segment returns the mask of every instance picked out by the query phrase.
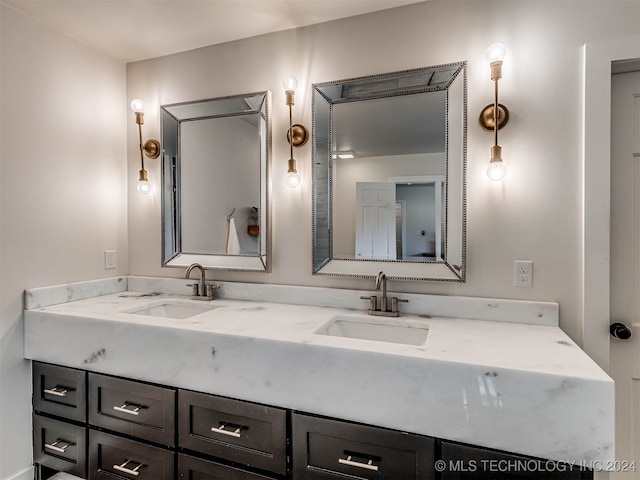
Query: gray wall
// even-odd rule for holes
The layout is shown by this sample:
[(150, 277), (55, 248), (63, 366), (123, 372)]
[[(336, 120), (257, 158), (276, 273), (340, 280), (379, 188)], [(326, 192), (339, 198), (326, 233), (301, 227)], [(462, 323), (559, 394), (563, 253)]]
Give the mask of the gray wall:
[[(402, 200), (406, 200), (406, 249), (405, 256), (418, 255), (425, 253), (435, 254), (435, 188), (434, 184), (424, 185), (398, 185), (396, 189), (396, 201)], [(418, 235), (417, 230), (426, 233)]]

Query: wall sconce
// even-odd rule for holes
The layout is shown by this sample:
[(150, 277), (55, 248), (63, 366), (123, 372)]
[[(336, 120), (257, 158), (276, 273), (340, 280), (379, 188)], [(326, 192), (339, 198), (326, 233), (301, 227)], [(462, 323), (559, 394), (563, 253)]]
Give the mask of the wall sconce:
[(131, 108), (135, 115), (138, 126), (141, 164), (141, 169), (139, 172), (139, 179), (137, 189), (141, 194), (147, 194), (151, 192), (152, 186), (148, 178), (148, 174), (144, 167), (144, 155), (152, 159), (158, 158), (160, 151), (160, 144), (157, 140), (151, 139), (148, 140), (143, 144), (141, 127), (144, 122), (145, 101), (138, 99), (134, 99), (131, 103)]
[(490, 63), (491, 71), (491, 78), (494, 82), (494, 103), (486, 106), (482, 111), (479, 118), (480, 125), (487, 131), (493, 131), (494, 135), (494, 144), (491, 149), (491, 155), (490, 164), (487, 170), (487, 174), (490, 179), (496, 181), (503, 179), (506, 174), (506, 168), (502, 160), (502, 147), (498, 145), (498, 130), (505, 126), (508, 122), (509, 118), (509, 110), (503, 105), (498, 103), (498, 81), (502, 76), (502, 66), (506, 51), (505, 46), (500, 43), (494, 43), (487, 48), (486, 55), (486, 59)]
[(295, 90), (298, 84), (297, 79), (293, 76), (289, 76), (283, 81), (283, 85), (285, 92), (285, 98), (286, 104), (289, 108), (289, 128), (287, 132), (287, 139), (290, 144), (290, 158), (288, 161), (288, 169), (286, 182), (289, 187), (294, 188), (300, 184), (300, 178), (297, 171), (296, 165), (296, 161), (293, 156), (293, 146), (299, 147), (304, 145), (308, 139), (308, 131), (304, 126), (292, 123), (292, 107), (294, 103)]

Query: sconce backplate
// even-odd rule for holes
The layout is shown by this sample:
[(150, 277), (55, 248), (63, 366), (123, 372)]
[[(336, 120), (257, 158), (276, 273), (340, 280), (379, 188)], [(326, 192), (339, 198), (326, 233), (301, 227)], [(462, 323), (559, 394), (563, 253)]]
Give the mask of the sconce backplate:
[[(479, 122), (482, 128), (488, 131), (494, 131), (494, 105), (489, 103), (482, 111), (479, 117)], [(502, 128), (508, 123), (509, 117), (509, 112), (506, 106), (498, 103), (498, 131)]]
[(152, 159), (154, 159), (158, 157), (160, 153), (160, 143), (156, 140), (151, 139), (147, 140), (143, 146), (143, 150), (146, 156)]
[[(298, 124), (294, 124), (291, 129), (293, 137), (293, 146), (298, 147), (303, 146), (308, 140), (309, 135), (308, 134), (308, 130), (302, 125)], [(290, 137), (290, 133), (287, 129), (287, 140), (291, 143)]]

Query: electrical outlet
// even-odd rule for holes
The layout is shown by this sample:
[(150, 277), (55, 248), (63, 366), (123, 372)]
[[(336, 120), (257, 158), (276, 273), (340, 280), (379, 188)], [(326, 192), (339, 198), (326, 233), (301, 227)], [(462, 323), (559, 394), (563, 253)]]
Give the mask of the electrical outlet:
[(533, 281), (533, 261), (515, 261), (514, 266), (514, 285), (518, 287), (532, 287)]
[(116, 251), (114, 250), (105, 250), (104, 253), (104, 257), (105, 269), (116, 269), (117, 267), (117, 258)]

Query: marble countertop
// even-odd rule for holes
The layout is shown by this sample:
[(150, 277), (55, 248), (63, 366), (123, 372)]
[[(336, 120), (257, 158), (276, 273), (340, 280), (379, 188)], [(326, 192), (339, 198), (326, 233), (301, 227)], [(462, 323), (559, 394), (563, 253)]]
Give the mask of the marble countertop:
[[(183, 296), (166, 294), (151, 296), (142, 292), (124, 292), (36, 309), (31, 312), (82, 317), (115, 323), (121, 327), (132, 324), (258, 339), (404, 356), (491, 368), (496, 367), (546, 374), (573, 376), (607, 382), (609, 378), (601, 369), (595, 368), (592, 360), (559, 328), (553, 327), (437, 317), (424, 318), (416, 315), (405, 315), (395, 318), (367, 316), (366, 311), (234, 300), (216, 300), (212, 302), (195, 301)], [(430, 329), (425, 345), (417, 346), (330, 336), (314, 333), (337, 316), (367, 321), (416, 326)], [(168, 303), (178, 305), (190, 305), (212, 309), (207, 312), (183, 319), (164, 318), (135, 313), (136, 311)]]
[[(560, 328), (552, 326), (408, 315), (381, 321), (427, 327), (429, 331), (425, 345), (407, 345), (316, 334), (336, 316), (375, 321), (382, 320), (361, 310), (226, 299), (203, 303), (173, 294), (150, 295), (145, 292), (124, 291), (25, 311), (25, 357), (32, 359), (247, 400), (560, 461), (587, 462), (613, 460), (614, 383)], [(181, 320), (131, 313), (166, 303), (213, 307), (210, 311)]]

